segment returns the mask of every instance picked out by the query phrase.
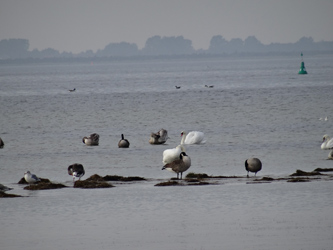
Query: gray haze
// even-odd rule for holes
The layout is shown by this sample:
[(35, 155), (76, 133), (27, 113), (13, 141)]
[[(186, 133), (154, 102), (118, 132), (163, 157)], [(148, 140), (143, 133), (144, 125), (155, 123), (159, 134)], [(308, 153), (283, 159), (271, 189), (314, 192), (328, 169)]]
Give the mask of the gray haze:
[(207, 49), (212, 36), (221, 35), (226, 39), (239, 38), (244, 39), (250, 36), (254, 36), (264, 44), (269, 44), (274, 42), (283, 43), (295, 42), (304, 36), (313, 37), (314, 41), (333, 41), (332, 27), (333, 23), (333, 1), (329, 0), (281, 0), (277, 1), (269, 0), (254, 0), (250, 1), (236, 0), (198, 0), (194, 1), (188, 0), (94, 0), (27, 0), (23, 1), (15, 0), (0, 0), (0, 39), (19, 38), (29, 39), (30, 44), (30, 50), (35, 49), (41, 50), (48, 48), (76, 53), (91, 49), (95, 51), (104, 48), (107, 44), (122, 42), (136, 43), (139, 48), (143, 48), (147, 39), (155, 35), (166, 36), (183, 36), (193, 42), (194, 49)]

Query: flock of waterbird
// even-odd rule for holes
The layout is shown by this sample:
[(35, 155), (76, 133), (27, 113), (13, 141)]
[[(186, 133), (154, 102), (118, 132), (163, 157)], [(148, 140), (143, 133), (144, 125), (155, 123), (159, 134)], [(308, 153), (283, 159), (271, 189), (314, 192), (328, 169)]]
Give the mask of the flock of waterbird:
[[(177, 179), (182, 179), (182, 174), (190, 168), (191, 164), (191, 158), (186, 153), (186, 144), (202, 144), (206, 143), (206, 141), (204, 133), (199, 131), (192, 131), (188, 133), (185, 131), (181, 131), (181, 141), (179, 145), (174, 148), (163, 150), (163, 159), (162, 161), (164, 165), (162, 170), (166, 169), (177, 174)], [(156, 145), (163, 144), (169, 139), (168, 135), (168, 131), (164, 129), (160, 129), (157, 133), (151, 133), (149, 140), (149, 144)], [(73, 163), (75, 164), (70, 165), (67, 170), (69, 175), (73, 176), (73, 183), (76, 179), (80, 179), (85, 173), (83, 165), (78, 163)], [(260, 160), (256, 158), (250, 158), (245, 161), (245, 167), (246, 171), (251, 172), (256, 173), (261, 170), (262, 164)], [(83, 143), (88, 146), (99, 146), (99, 136), (96, 132), (88, 136), (82, 138)], [(37, 183), (41, 181), (37, 176), (28, 171), (24, 174), (24, 178), (27, 183), (32, 184)], [(123, 134), (121, 134), (121, 138), (118, 144), (118, 148), (129, 148), (130, 142), (126, 139), (125, 139)], [(4, 148), (4, 142), (0, 137), (0, 148)]]
[[(182, 179), (182, 174), (190, 168), (191, 164), (191, 158), (186, 153), (186, 144), (204, 144), (206, 141), (204, 133), (199, 131), (192, 131), (188, 133), (185, 131), (181, 131), (181, 141), (179, 145), (171, 149), (167, 149), (163, 151), (163, 159), (162, 161), (164, 165), (162, 170), (166, 169), (177, 174), (177, 179)], [(168, 135), (168, 131), (164, 129), (160, 129), (157, 133), (151, 133), (149, 140), (149, 143), (153, 145), (164, 144), (169, 139)], [(257, 158), (250, 158), (245, 160), (245, 168), (247, 172), (247, 177), (249, 177), (249, 172), (253, 172), (256, 175), (262, 168), (262, 162)], [(68, 167), (68, 174), (73, 177), (73, 182), (75, 182), (76, 178), (80, 179), (85, 173), (83, 165), (78, 163), (74, 163)], [(92, 146), (99, 146), (99, 136), (96, 132), (88, 136), (83, 137), (82, 141), (85, 145)], [(326, 150), (333, 149), (333, 139), (329, 135), (325, 134), (321, 145), (321, 149)], [(24, 173), (24, 178), (28, 184), (36, 183), (41, 181), (37, 176), (29, 171)], [(121, 138), (118, 144), (118, 148), (129, 148), (130, 143), (121, 133)], [(328, 159), (333, 159), (333, 150), (331, 150), (328, 155)], [(0, 137), (0, 148), (3, 148), (5, 144)]]

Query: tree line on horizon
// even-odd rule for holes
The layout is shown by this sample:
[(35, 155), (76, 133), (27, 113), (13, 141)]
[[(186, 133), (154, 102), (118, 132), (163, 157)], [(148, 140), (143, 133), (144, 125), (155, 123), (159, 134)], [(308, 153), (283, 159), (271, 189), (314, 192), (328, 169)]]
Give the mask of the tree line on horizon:
[(320, 52), (333, 52), (333, 41), (329, 42), (325, 41), (315, 43), (312, 37), (303, 37), (295, 43), (272, 43), (268, 45), (264, 45), (254, 36), (250, 36), (243, 40), (239, 38), (235, 38), (228, 41), (220, 35), (212, 36), (208, 50), (201, 49), (195, 50), (192, 45), (192, 41), (181, 36), (173, 37), (167, 37), (155, 36), (148, 38), (143, 49), (140, 50), (135, 43), (122, 42), (118, 43), (111, 43), (105, 46), (105, 48), (94, 52), (91, 50), (75, 54), (71, 52), (60, 52), (51, 48), (45, 49), (40, 51), (36, 49), (29, 51), (29, 40), (25, 39), (5, 39), (0, 41), (0, 59), (39, 58), (72, 58), (113, 57), (157, 56), (203, 55), (230, 55), (253, 54), (276, 53)]

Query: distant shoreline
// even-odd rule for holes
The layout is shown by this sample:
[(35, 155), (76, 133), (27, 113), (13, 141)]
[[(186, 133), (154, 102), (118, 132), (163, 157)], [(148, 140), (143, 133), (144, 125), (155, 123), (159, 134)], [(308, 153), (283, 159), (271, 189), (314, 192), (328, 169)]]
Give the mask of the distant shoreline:
[[(275, 56), (273, 57), (286, 56), (293, 56), (297, 57), (300, 56), (301, 50), (296, 52), (270, 52), (252, 53), (248, 52), (229, 54), (210, 54), (206, 53), (200, 54), (196, 53), (189, 55), (162, 55), (150, 56), (146, 55), (132, 56), (125, 56), (93, 57), (75, 57), (65, 58), (61, 57), (29, 58), (16, 58), (0, 59), (0, 65), (12, 64), (41, 63), (93, 63), (106, 62), (129, 61), (142, 61), (161, 60), (180, 59), (184, 59), (225, 58), (237, 58), (260, 57), (268, 57)], [(320, 55), (333, 55), (333, 51), (308, 51), (304, 53), (305, 57), (309, 56)]]

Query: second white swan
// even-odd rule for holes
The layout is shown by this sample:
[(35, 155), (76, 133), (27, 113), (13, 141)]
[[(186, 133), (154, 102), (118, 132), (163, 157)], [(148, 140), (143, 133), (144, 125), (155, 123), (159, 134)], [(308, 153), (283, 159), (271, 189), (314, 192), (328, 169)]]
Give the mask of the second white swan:
[(203, 132), (197, 131), (192, 131), (188, 133), (186, 131), (182, 131), (181, 134), (182, 138), (181, 140), (181, 144), (202, 144), (206, 142), (205, 137)]

